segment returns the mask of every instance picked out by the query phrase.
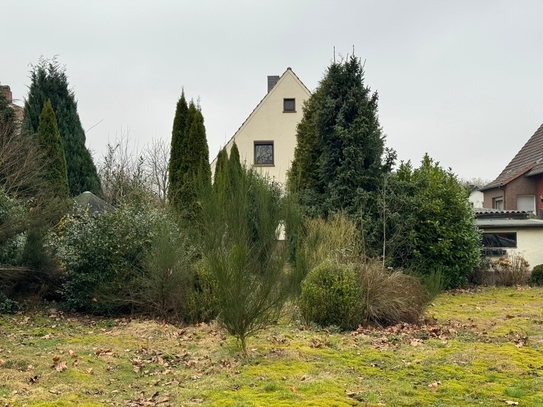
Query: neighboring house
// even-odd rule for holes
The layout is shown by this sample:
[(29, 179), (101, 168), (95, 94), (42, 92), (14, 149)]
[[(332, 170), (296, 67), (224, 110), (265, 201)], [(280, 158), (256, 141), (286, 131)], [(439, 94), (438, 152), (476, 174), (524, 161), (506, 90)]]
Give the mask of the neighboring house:
[[(296, 145), (296, 126), (303, 116), (302, 107), (305, 101), (310, 97), (311, 93), (289, 67), (281, 76), (268, 76), (268, 92), (225, 146), (229, 154), (234, 141), (239, 149), (241, 162), (250, 167), (255, 168), (279, 182), (284, 184), (286, 180), (286, 172), (289, 168), (293, 159)], [(211, 162), (211, 169), (214, 174), (217, 157)]]
[(13, 103), (13, 98), (11, 90), (9, 86), (7, 85), (0, 85), (0, 92), (2, 92), (5, 96), (12, 109), (14, 110), (16, 119), (18, 122), (22, 122), (24, 113), (24, 108)]
[(523, 211), (515, 211), (484, 209), (475, 209), (476, 223), (483, 236), (483, 254), (488, 257), (493, 258), (507, 257), (509, 255), (520, 255), (529, 263), (530, 269), (539, 264), (543, 264), (543, 220), (537, 219), (530, 217), (530, 213)]
[(469, 196), (468, 199), (472, 208), (476, 209), (477, 208), (483, 208), (484, 198), (484, 194), (477, 185), (470, 185), (470, 191), (471, 191)]
[(480, 189), (484, 194), (484, 207), (499, 210), (514, 210), (525, 211), (535, 215), (540, 218), (543, 218), (543, 124), (527, 142), (515, 156), (496, 179)]

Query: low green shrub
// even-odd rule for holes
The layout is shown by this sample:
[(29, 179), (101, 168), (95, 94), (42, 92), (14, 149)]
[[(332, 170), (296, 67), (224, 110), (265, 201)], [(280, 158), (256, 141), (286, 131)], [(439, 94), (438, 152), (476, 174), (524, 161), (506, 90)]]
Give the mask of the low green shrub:
[(371, 325), (388, 326), (400, 323), (418, 323), (431, 297), (426, 289), (417, 277), (405, 274), (400, 271), (393, 271), (383, 267), (381, 262), (373, 259), (366, 262), (348, 265), (343, 265), (335, 262), (327, 261), (311, 270), (302, 285), (302, 291), (299, 301), (299, 306), (302, 317), (308, 322), (316, 323), (322, 326), (338, 326), (343, 329), (353, 329), (360, 325)]
[(0, 314), (15, 314), (19, 311), (20, 307), (18, 302), (11, 299), (7, 297), (3, 290), (3, 287), (0, 286)]
[(165, 320), (175, 322), (189, 319), (186, 308), (186, 303), (192, 289), (192, 281), (194, 277), (193, 265), (197, 255), (196, 249), (190, 242), (188, 234), (178, 228), (175, 223), (166, 218), (159, 221), (158, 225), (160, 232), (153, 240), (142, 261), (142, 272), (133, 280), (134, 292), (134, 301), (139, 311), (163, 318)]
[(303, 283), (299, 304), (301, 314), (306, 321), (316, 323), (322, 326), (338, 326), (343, 329), (355, 329), (361, 321), (362, 311), (362, 295), (356, 273), (351, 267), (327, 260), (310, 271)]
[(189, 323), (208, 322), (216, 318), (219, 312), (216, 296), (217, 284), (215, 279), (204, 261), (200, 261), (194, 264), (192, 278), (190, 285), (190, 290), (187, 291), (186, 298), (184, 318)]
[(532, 285), (542, 286), (543, 284), (543, 264), (541, 264), (536, 266), (532, 269), (531, 276), (530, 280)]
[[(170, 232), (163, 226), (169, 222), (167, 211), (149, 205), (129, 204), (119, 207), (116, 211), (108, 212), (98, 215), (91, 215), (84, 209), (63, 218), (54, 233), (49, 236), (48, 246), (53, 249), (65, 271), (66, 279), (60, 290), (66, 305), (71, 309), (105, 315), (110, 315), (124, 311), (169, 309), (166, 299), (171, 293), (165, 294), (173, 286), (154, 289), (153, 293), (142, 295), (141, 284), (144, 280), (146, 285), (160, 284), (160, 273), (168, 273), (168, 268), (162, 269), (161, 262), (166, 263), (174, 260), (160, 257), (166, 249), (159, 253), (153, 252), (153, 248), (157, 243), (157, 237)], [(153, 303), (147, 308), (143, 303), (154, 295)], [(155, 255), (154, 260), (148, 257)]]

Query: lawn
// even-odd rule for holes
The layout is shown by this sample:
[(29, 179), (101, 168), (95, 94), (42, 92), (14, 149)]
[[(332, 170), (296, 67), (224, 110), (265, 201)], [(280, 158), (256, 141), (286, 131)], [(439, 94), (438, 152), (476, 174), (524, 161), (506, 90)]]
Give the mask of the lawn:
[(247, 356), (241, 356), (235, 342), (214, 324), (184, 327), (137, 319), (106, 319), (64, 314), (51, 305), (40, 311), (26, 312), (16, 315), (0, 315), (0, 406), (286, 406), (543, 406), (543, 288), (486, 288), (445, 293), (436, 298), (427, 311), (424, 324), (418, 326), (404, 325), (381, 329), (360, 329), (354, 332), (345, 332), (302, 325), (290, 311), (279, 324), (249, 339)]

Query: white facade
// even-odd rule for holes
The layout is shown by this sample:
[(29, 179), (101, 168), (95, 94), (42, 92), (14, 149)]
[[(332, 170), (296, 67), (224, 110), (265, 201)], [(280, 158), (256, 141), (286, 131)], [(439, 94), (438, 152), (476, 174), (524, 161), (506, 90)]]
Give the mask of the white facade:
[[(516, 247), (504, 247), (505, 251), (508, 255), (514, 255), (514, 254), (522, 256), (529, 264), (530, 269), (540, 264), (543, 264), (543, 221), (536, 219), (527, 219), (529, 223), (537, 224), (537, 227), (523, 227), (519, 226), (505, 227), (486, 227), (483, 225), (477, 224), (483, 233), (489, 233), (496, 234), (503, 233), (505, 234), (516, 233)], [(503, 255), (497, 255), (495, 256), (490, 256), (496, 258), (503, 257)]]
[(472, 189), (468, 199), (473, 209), (474, 208), (483, 208), (484, 200), (484, 193), (477, 188), (476, 189)]
[[(283, 184), (286, 182), (286, 171), (289, 169), (294, 156), (294, 150), (296, 146), (296, 126), (303, 116), (302, 107), (305, 101), (310, 97), (311, 93), (293, 72), (291, 68), (287, 69), (229, 141), (225, 147), (229, 155), (234, 142), (236, 143), (240, 153), (241, 163), (256, 169)], [(212, 173), (214, 173), (217, 157), (211, 164)]]
[(508, 253), (521, 255), (529, 264), (529, 268), (533, 269), (536, 265), (543, 264), (543, 229), (516, 229), (517, 237), (517, 249), (508, 249)]

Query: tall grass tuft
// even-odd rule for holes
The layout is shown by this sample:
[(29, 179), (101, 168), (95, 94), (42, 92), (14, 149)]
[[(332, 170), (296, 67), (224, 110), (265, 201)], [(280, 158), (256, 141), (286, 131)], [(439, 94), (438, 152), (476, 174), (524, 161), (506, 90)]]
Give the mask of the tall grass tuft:
[(428, 295), (427, 291), (417, 278), (399, 271), (392, 271), (383, 267), (381, 262), (373, 259), (359, 265), (358, 275), (362, 293), (364, 306), (363, 324), (374, 324), (386, 326), (403, 322), (412, 323), (418, 323), (428, 303)]

